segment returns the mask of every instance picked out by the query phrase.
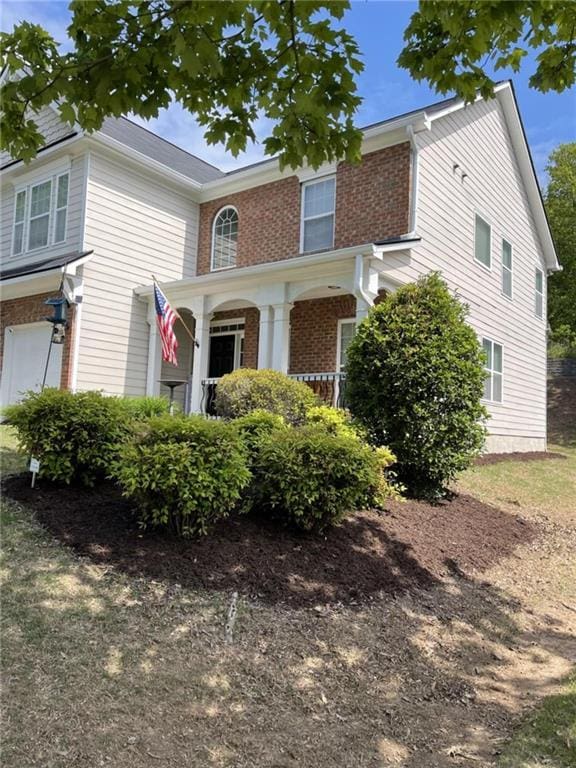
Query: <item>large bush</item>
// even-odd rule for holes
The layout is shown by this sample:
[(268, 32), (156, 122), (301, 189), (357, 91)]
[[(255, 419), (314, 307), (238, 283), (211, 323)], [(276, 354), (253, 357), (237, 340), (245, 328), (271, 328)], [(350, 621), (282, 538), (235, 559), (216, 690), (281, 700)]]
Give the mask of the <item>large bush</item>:
[(266, 369), (239, 369), (224, 376), (219, 380), (216, 391), (216, 413), (225, 418), (237, 418), (257, 410), (264, 410), (281, 416), (290, 424), (301, 424), (305, 419), (306, 411), (316, 403), (316, 397), (310, 387), (303, 383), (292, 379), (283, 373)]
[(358, 424), (354, 423), (348, 411), (340, 408), (336, 408), (326, 405), (315, 405), (306, 412), (306, 423), (310, 425), (316, 425), (323, 426), (328, 433), (341, 436), (354, 437), (361, 440), (366, 440), (366, 431)]
[(321, 531), (330, 525), (338, 522), (348, 513), (360, 508), (370, 506), (392, 492), (385, 480), (384, 469), (391, 458), (361, 442), (355, 437), (328, 434), (324, 426), (305, 426), (275, 431), (260, 443), (259, 449), (252, 461), (253, 480), (250, 489), (250, 505), (260, 513), (267, 514), (306, 531)]
[(250, 479), (245, 450), (239, 432), (230, 424), (197, 417), (165, 416), (151, 419), (132, 440), (123, 447), (114, 472), (125, 496), (134, 500), (138, 506), (141, 521), (144, 526), (165, 527), (180, 536), (206, 534), (219, 519), (226, 517), (239, 500), (242, 491)]
[(262, 442), (270, 437), (270, 435), (278, 430), (284, 430), (288, 428), (282, 416), (262, 410), (256, 410), (234, 420), (234, 425), (239, 432), (243, 442), (248, 452), (250, 461), (258, 451)]
[(447, 484), (458, 472), (466, 467), (483, 446), (486, 432), (482, 423), (487, 414), (480, 402), (485, 378), (483, 354), (475, 333), (466, 322), (467, 309), (452, 295), (439, 275), (434, 273), (398, 290), (373, 309), (359, 328), (348, 350), (346, 397), (352, 413), (368, 430), (374, 443), (388, 445), (397, 457), (397, 472), (399, 479), (414, 496), (434, 497), (443, 493)]
[(30, 393), (21, 403), (6, 408), (5, 416), (15, 428), (21, 448), (28, 454), (40, 460), (40, 476), (55, 482), (79, 482), (90, 487), (107, 475), (120, 445), (130, 434), (130, 420), (129, 415), (121, 400), (104, 396), (97, 392), (85, 392), (73, 394), (67, 391), (48, 388), (40, 393)]

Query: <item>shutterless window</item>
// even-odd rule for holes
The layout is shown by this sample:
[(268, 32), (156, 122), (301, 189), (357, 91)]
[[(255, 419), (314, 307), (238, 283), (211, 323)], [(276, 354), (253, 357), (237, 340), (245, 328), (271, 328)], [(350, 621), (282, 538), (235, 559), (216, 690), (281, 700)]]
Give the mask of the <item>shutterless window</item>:
[(30, 207), (28, 241), (28, 251), (47, 246), (49, 238), (52, 181), (50, 180), (31, 187), (30, 194)]
[(52, 244), (63, 242), (66, 237), (66, 230), (68, 199), (69, 174), (65, 173), (17, 191), (15, 197), (15, 209), (13, 235), (13, 255), (42, 248)]
[(57, 190), (55, 206), (55, 217), (54, 244), (65, 241), (66, 227), (68, 197), (69, 175), (63, 174), (57, 178)]
[(216, 270), (235, 266), (237, 258), (238, 228), (239, 221), (236, 209), (232, 207), (228, 207), (219, 212), (214, 222), (212, 250), (212, 269)]
[(13, 232), (13, 254), (20, 254), (24, 249), (25, 222), (26, 208), (26, 190), (21, 190), (16, 194), (15, 203), (14, 234)]
[(538, 318), (543, 318), (544, 296), (544, 279), (542, 270), (536, 268), (535, 275), (535, 313)]
[(339, 358), (338, 363), (340, 372), (344, 371), (346, 365), (348, 348), (355, 334), (356, 328), (356, 324), (355, 320), (344, 320), (340, 322), (339, 335), (340, 333), (339, 344)]
[(476, 214), (475, 221), (475, 259), (486, 267), (491, 268), (491, 226), (483, 219)]
[(302, 188), (302, 239), (301, 246), (303, 252), (308, 252), (332, 248), (334, 243), (335, 199), (335, 176), (319, 181), (305, 183)]
[(503, 386), (503, 353), (502, 346), (488, 339), (484, 338), (482, 342), (483, 348), (486, 355), (485, 370), (486, 375), (483, 398), (490, 401), (497, 402), (502, 402)]
[(512, 297), (512, 248), (511, 244), (504, 240), (502, 242), (502, 293), (506, 296), (510, 298)]

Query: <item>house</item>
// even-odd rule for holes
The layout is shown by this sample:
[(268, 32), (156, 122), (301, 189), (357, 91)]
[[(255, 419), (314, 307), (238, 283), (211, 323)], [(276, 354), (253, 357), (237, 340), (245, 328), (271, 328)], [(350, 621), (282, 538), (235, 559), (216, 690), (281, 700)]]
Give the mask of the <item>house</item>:
[[(454, 98), (364, 128), (362, 164), (336, 163), (318, 169), (282, 170), (273, 158), (227, 174), (126, 119), (109, 119), (92, 136), (63, 126), (51, 108), (41, 114), (46, 145), (30, 165), (3, 156), (1, 175), (2, 404), (16, 401), (22, 391), (39, 386), (45, 372), (48, 385), (130, 396), (166, 392), (165, 380), (183, 381), (175, 393), (188, 411), (209, 411), (219, 376), (238, 367), (274, 368), (306, 381), (333, 403), (341, 398), (346, 349), (356, 327), (380, 296), (432, 270), (440, 270), (451, 288), (470, 306), (469, 320), (487, 352), (485, 402), (491, 415), (487, 448), (492, 451), (540, 450), (546, 447), (546, 278), (559, 267), (511, 83), (498, 84), (494, 99), (466, 105)], [(152, 274), (182, 317), (175, 326), (180, 343), (177, 369), (163, 362), (154, 311)], [(71, 302), (65, 343), (51, 346), (49, 365), (45, 365), (51, 330), (44, 301), (62, 288)], [(186, 324), (197, 340), (196, 347), (181, 322)]]

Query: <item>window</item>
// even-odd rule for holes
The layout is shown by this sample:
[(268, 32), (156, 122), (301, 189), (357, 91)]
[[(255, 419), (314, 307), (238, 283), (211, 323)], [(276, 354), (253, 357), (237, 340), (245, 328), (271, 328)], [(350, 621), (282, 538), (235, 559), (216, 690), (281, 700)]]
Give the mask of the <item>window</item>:
[(355, 334), (356, 328), (356, 321), (352, 319), (339, 320), (338, 356), (337, 365), (338, 363), (338, 372), (343, 372), (346, 365), (348, 348)]
[(543, 271), (537, 268), (535, 272), (535, 312), (537, 317), (541, 319), (543, 317), (544, 297), (544, 280)]
[(59, 175), (16, 191), (12, 251), (14, 255), (46, 247), (51, 244), (65, 242), (68, 199), (69, 173)]
[(502, 240), (502, 293), (507, 297), (512, 298), (512, 245), (505, 240)]
[(301, 252), (308, 252), (332, 248), (334, 243), (335, 204), (335, 176), (318, 181), (308, 182), (302, 185), (302, 219)]
[(488, 268), (491, 268), (491, 229), (489, 224), (483, 219), (476, 214), (475, 223), (475, 259)]
[(502, 402), (503, 396), (503, 350), (502, 346), (488, 339), (484, 338), (482, 342), (483, 348), (486, 355), (485, 371), (486, 375), (483, 398), (490, 401), (497, 402)]
[(217, 270), (236, 266), (237, 256), (238, 226), (238, 214), (235, 208), (230, 206), (221, 210), (217, 215), (214, 221), (212, 249), (212, 261), (211, 270)]

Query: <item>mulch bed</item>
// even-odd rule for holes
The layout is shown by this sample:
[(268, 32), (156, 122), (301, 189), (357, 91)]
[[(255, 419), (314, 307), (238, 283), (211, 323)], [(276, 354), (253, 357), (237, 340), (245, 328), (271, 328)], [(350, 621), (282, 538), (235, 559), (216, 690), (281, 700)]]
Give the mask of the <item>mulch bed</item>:
[(474, 463), (479, 466), (495, 464), (505, 462), (517, 462), (524, 463), (534, 461), (564, 459), (568, 458), (564, 454), (553, 452), (547, 452), (543, 451), (539, 452), (525, 452), (497, 453), (487, 454), (477, 457)]
[(337, 602), (358, 603), (382, 592), (397, 594), (408, 590), (432, 587), (449, 574), (463, 577), (485, 569), (513, 553), (518, 546), (535, 539), (536, 529), (524, 520), (463, 494), (434, 506), (417, 501), (391, 502), (386, 513), (358, 512), (323, 536), (302, 535), (250, 517), (234, 517), (220, 523), (212, 534), (199, 540), (179, 540), (158, 532), (142, 532), (133, 518), (131, 507), (112, 485), (103, 485), (92, 491), (76, 488), (60, 488), (41, 482), (31, 490), (29, 474), (6, 478), (4, 492), (34, 511), (38, 519), (60, 540), (96, 563), (112, 566), (128, 574), (200, 589), (234, 591), (271, 603), (285, 603), (297, 607)]

